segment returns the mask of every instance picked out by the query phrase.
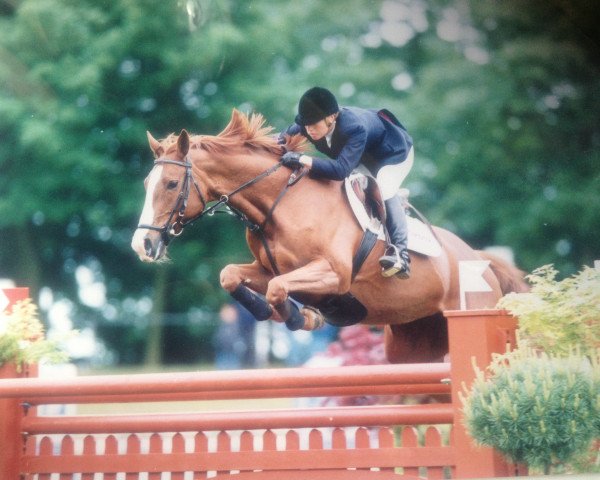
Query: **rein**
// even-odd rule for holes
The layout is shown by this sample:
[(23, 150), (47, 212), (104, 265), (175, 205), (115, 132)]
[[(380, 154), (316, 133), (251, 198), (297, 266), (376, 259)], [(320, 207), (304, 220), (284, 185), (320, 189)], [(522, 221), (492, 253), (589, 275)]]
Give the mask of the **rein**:
[[(157, 231), (161, 234), (161, 238), (166, 246), (175, 237), (179, 236), (185, 227), (206, 215), (210, 216), (224, 211), (218, 209), (224, 205), (227, 209), (226, 213), (234, 214), (252, 233), (258, 233), (272, 267), (275, 274), (279, 275), (280, 273), (265, 236), (264, 229), (271, 218), (275, 209), (289, 188), (295, 184), (306, 175), (307, 170), (292, 171), (288, 180), (280, 192), (260, 225), (253, 222), (244, 213), (232, 206), (229, 202), (232, 196), (249, 187), (281, 168), (282, 164), (278, 163), (226, 194), (222, 195), (218, 201), (207, 208), (207, 202), (198, 184), (192, 174), (192, 165), (186, 157), (183, 162), (169, 159), (161, 159), (155, 160), (154, 165), (169, 164), (185, 167), (184, 181), (174, 206), (167, 220), (163, 226), (139, 224), (136, 229), (145, 229)], [(192, 182), (204, 208), (198, 215), (184, 221), (184, 217)], [(176, 220), (172, 222), (174, 215), (177, 215)]]

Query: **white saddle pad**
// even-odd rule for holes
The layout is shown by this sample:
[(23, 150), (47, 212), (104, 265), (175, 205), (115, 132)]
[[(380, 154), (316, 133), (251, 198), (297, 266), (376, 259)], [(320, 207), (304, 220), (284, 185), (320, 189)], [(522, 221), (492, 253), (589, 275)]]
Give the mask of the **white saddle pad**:
[[(441, 247), (439, 243), (428, 226), (420, 220), (407, 215), (408, 233), (408, 249), (421, 254), (434, 257), (441, 255), (442, 251)], [(366, 210), (354, 191), (351, 184), (352, 180), (358, 177), (363, 177), (366, 183), (363, 173), (354, 173), (345, 179), (345, 191), (351, 207), (359, 224), (364, 231), (368, 229), (377, 234), (379, 240), (386, 241), (385, 230), (383, 225), (378, 219), (370, 217)]]

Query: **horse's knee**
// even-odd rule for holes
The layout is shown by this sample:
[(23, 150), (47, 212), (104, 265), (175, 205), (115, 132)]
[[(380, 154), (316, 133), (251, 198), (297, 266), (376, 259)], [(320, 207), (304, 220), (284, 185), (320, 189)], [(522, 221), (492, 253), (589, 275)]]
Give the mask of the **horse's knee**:
[(285, 282), (278, 277), (275, 277), (268, 282), (266, 294), (266, 298), (269, 303), (273, 305), (280, 305), (287, 299), (288, 295), (288, 288)]
[(239, 269), (236, 265), (228, 265), (222, 269), (220, 273), (220, 283), (222, 288), (231, 293), (242, 283), (242, 278)]

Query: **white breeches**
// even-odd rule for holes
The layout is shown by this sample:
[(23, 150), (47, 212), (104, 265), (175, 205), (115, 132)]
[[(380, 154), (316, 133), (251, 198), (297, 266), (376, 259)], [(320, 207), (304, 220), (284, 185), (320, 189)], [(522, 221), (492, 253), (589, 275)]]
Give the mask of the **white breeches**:
[(404, 161), (398, 164), (387, 165), (382, 167), (377, 173), (376, 178), (378, 184), (384, 201), (388, 200), (397, 194), (400, 187), (412, 168), (414, 159), (414, 149), (412, 146), (407, 157)]

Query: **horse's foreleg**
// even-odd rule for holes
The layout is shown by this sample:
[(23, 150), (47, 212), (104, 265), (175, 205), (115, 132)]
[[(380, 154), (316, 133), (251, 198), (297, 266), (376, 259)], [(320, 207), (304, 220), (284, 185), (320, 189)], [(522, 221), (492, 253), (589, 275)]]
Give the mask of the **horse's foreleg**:
[(274, 277), (268, 283), (266, 294), (267, 300), (274, 305), (278, 305), (285, 301), (290, 293), (297, 292), (320, 295), (333, 294), (340, 293), (340, 277), (332, 268), (329, 262), (324, 259), (317, 259), (302, 267), (285, 274)]
[(256, 262), (249, 264), (232, 264), (227, 266), (221, 271), (220, 280), (221, 285), (230, 295), (247, 309), (258, 320), (272, 319), (281, 322), (286, 321), (286, 325), (293, 330), (301, 329), (312, 330), (319, 328), (324, 325), (324, 320), (318, 311), (309, 307), (304, 307), (299, 310), (287, 299), (279, 305), (276, 311), (263, 295), (267, 290), (268, 282), (272, 279), (272, 275)]
[[(265, 292), (267, 287), (268, 282), (271, 277), (269, 273), (256, 262), (251, 264), (227, 265), (221, 272), (220, 278), (221, 286), (236, 300), (241, 304), (258, 320), (265, 320), (272, 317), (273, 313), (273, 309), (265, 299), (259, 292)], [(249, 285), (253, 288), (251, 289), (245, 285)]]
[(271, 273), (262, 267), (257, 261), (249, 264), (232, 264), (228, 265), (221, 270), (220, 277), (221, 286), (227, 291), (231, 293), (241, 284), (248, 286), (253, 290), (260, 293), (265, 293), (267, 289), (268, 283), (273, 277)]
[(300, 292), (314, 294), (327, 294), (339, 292), (340, 281), (339, 276), (334, 272), (329, 263), (324, 258), (311, 262), (303, 267), (283, 275), (278, 276), (269, 281), (266, 296), (268, 302), (273, 305), (281, 317), (286, 323), (289, 329), (294, 330), (300, 329), (311, 330), (321, 327), (323, 323), (323, 317), (315, 310), (305, 306), (300, 312), (296, 306), (289, 301), (288, 294), (295, 292)]

